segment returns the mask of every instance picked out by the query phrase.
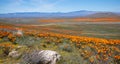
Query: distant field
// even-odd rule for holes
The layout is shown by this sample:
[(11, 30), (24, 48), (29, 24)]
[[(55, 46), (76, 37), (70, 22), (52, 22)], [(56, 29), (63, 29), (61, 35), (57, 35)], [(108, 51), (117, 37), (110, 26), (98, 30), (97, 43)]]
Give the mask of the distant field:
[(120, 22), (120, 18), (43, 18), (45, 19), (37, 18), (0, 18), (0, 22), (3, 22), (13, 24), (35, 24), (39, 25), (40, 24), (53, 23), (62, 23), (60, 22), (64, 23), (69, 22), (75, 23), (73, 22)]
[(80, 36), (95, 37), (99, 38), (114, 39), (120, 39), (120, 19), (118, 18), (68, 18), (56, 19), (58, 18), (54, 19), (47, 19), (31, 18), (17, 18), (9, 19), (11, 18), (6, 19), (2, 18), (1, 20), (0, 18), (0, 22), (3, 22), (0, 24), (5, 23), (9, 24), (7, 25), (11, 24), (15, 25), (19, 27), (23, 27), (27, 29), (28, 28), (32, 28), (30, 27), (34, 28), (30, 30), (43, 31), (52, 32), (66, 34)]
[(48, 29), (55, 32), (68, 34), (73, 35), (81, 36), (96, 37), (100, 38), (115, 39), (120, 39), (120, 27), (119, 29), (120, 25), (120, 24), (64, 24), (60, 25), (61, 24), (57, 25), (48, 25), (46, 26), (52, 29)]
[(25, 28), (34, 27), (34, 30), (39, 31), (52, 32), (65, 34), (72, 35), (80, 36), (95, 37), (99, 38), (114, 39), (120, 39), (120, 27), (119, 29), (120, 25), (120, 22), (56, 22), (58, 23), (52, 22), (54, 23), (50, 22), (52, 23), (45, 23), (41, 24), (37, 25), (39, 24), (35, 25), (36, 24), (30, 25), (24, 25), (24, 28), (27, 27)]

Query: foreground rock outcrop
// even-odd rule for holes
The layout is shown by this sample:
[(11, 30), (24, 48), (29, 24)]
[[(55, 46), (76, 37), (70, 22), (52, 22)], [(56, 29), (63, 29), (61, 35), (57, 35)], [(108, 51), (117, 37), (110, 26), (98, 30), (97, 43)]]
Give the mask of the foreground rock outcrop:
[(43, 50), (41, 51), (35, 51), (31, 53), (27, 54), (24, 56), (24, 60), (26, 63), (33, 64), (56, 64), (57, 61), (60, 60), (61, 55), (60, 55), (55, 51), (47, 50)]

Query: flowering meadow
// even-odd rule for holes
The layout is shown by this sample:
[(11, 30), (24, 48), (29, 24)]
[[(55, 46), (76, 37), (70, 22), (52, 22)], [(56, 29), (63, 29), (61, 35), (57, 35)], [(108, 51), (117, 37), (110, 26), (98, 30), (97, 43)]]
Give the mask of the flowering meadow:
[[(54, 50), (60, 53), (62, 57), (62, 59), (57, 63), (60, 64), (120, 64), (120, 39), (113, 39), (99, 38), (95, 37), (79, 36), (68, 33), (69, 32), (71, 32), (67, 30), (63, 30), (64, 33), (61, 33), (59, 32), (60, 30), (58, 32), (52, 31), (50, 30), (56, 30), (53, 28), (54, 29), (47, 27), (43, 26), (39, 27), (33, 26), (26, 26), (22, 25), (18, 26), (14, 25), (0, 25), (0, 64), (16, 64), (18, 63), (23, 64), (22, 61), (22, 56), (26, 53), (31, 53), (31, 51), (36, 50), (44, 50), (48, 49), (50, 50)], [(14, 49), (15, 49), (19, 51), (21, 55), (19, 58), (12, 58), (8, 56), (9, 52)], [(21, 46), (23, 48), (17, 48)]]

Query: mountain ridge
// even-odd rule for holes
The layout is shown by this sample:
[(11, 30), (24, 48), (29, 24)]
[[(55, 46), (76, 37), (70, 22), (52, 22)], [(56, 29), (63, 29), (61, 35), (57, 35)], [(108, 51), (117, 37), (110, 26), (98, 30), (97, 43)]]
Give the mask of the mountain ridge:
[(48, 12), (22, 12), (10, 13), (0, 14), (0, 18), (67, 18), (80, 17), (110, 17), (108, 16), (113, 17), (120, 17), (120, 14), (119, 13), (111, 12), (106, 12), (94, 11), (90, 11), (82, 10), (80, 11), (66, 12), (50, 12), (52, 13)]

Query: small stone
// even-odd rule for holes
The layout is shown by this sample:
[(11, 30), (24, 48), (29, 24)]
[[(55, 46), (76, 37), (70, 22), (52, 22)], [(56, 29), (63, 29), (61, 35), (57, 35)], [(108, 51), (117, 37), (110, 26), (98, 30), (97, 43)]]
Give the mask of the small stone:
[(14, 51), (9, 52), (8, 56), (14, 58), (16, 58), (20, 56), (20, 52), (19, 54), (18, 51), (12, 50)]

